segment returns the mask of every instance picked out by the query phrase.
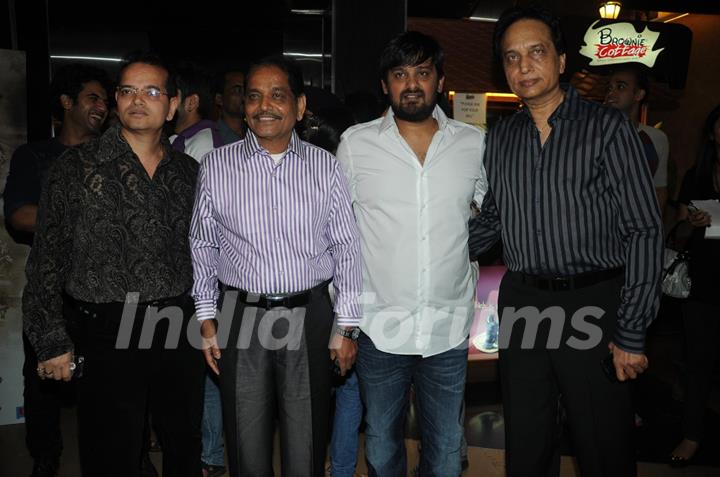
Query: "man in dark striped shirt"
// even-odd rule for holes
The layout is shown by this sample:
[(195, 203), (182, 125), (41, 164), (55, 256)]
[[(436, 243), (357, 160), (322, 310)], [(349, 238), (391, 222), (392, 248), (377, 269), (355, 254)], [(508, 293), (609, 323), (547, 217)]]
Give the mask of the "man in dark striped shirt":
[(476, 256), (502, 237), (505, 261), (509, 269), (500, 286), (501, 330), (500, 372), (505, 412), (507, 476), (559, 475), (557, 413), (560, 396), (566, 411), (582, 476), (630, 476), (636, 473), (631, 443), (632, 415), (628, 383), (617, 382), (634, 378), (649, 365), (644, 354), (645, 331), (658, 311), (662, 240), (658, 208), (649, 171), (639, 138), (630, 121), (617, 111), (583, 100), (572, 87), (560, 88), (559, 79), (565, 68), (564, 46), (557, 19), (545, 10), (530, 7), (507, 10), (496, 25), (494, 46), (512, 91), (523, 100), (524, 109), (497, 124), (488, 135), (485, 163), (490, 187), (477, 218), (470, 222), (470, 252)]

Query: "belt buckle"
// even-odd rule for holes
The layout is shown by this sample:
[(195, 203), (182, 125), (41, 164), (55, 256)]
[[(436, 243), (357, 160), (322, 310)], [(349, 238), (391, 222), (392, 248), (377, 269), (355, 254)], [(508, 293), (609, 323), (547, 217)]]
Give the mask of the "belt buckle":
[(550, 287), (552, 291), (566, 291), (571, 289), (571, 279), (562, 277), (556, 277), (550, 280), (551, 287)]

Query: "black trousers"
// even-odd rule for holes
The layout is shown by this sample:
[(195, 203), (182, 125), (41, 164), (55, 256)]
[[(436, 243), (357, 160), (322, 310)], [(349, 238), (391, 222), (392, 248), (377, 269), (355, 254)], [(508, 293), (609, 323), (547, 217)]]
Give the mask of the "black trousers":
[[(229, 329), (230, 338), (225, 346), (221, 341), (222, 355), (219, 361), (221, 394), (223, 402), (224, 425), (230, 475), (234, 477), (273, 477), (273, 444), (276, 422), (279, 426), (280, 436), (282, 475), (302, 477), (323, 476), (328, 436), (330, 396), (330, 362), (328, 345), (334, 317), (326, 284), (312, 289), (310, 302), (306, 307), (261, 309), (237, 302)], [(223, 308), (229, 302), (232, 291), (224, 292)], [(220, 320), (218, 336), (222, 340), (224, 326), (229, 325)]]
[(714, 367), (719, 354), (718, 349), (718, 339), (720, 339), (720, 306), (690, 300), (683, 306), (683, 322), (687, 344), (686, 360), (686, 388), (683, 421), (683, 429), (684, 437), (696, 441), (701, 441), (704, 433), (704, 424), (707, 402), (711, 388)]
[[(577, 290), (553, 292), (540, 290), (524, 284), (510, 271), (503, 277), (499, 293), (499, 305), (501, 312), (501, 346), (499, 363), (506, 431), (506, 464), (508, 477), (559, 476), (559, 445), (560, 428), (558, 407), (560, 401), (566, 411), (572, 442), (582, 477), (627, 477), (636, 475), (632, 437), (632, 410), (629, 383), (611, 383), (602, 370), (601, 361), (609, 353), (608, 342), (612, 339), (623, 279), (619, 277)], [(522, 320), (510, 320), (514, 309), (516, 316), (529, 316), (531, 309), (549, 312), (555, 316), (564, 315), (565, 319), (552, 325), (549, 319), (541, 321), (537, 334)], [(571, 320), (575, 312), (587, 306), (597, 307), (605, 313), (598, 319), (587, 317), (579, 326)], [(523, 345), (524, 334), (538, 338), (532, 346), (527, 342)], [(502, 348), (510, 329), (509, 346)]]
[(40, 379), (37, 373), (38, 362), (37, 357), (26, 335), (23, 332), (23, 345), (25, 357), (23, 366), (24, 386), (24, 411), (26, 435), (26, 445), (33, 460), (38, 461), (43, 460), (58, 461), (63, 449), (60, 421), (60, 413), (62, 405), (69, 405), (74, 403), (76, 399), (75, 381), (66, 382), (47, 379)]
[(85, 357), (84, 375), (78, 380), (78, 426), (81, 465), (83, 477), (108, 476), (138, 476), (145, 438), (146, 414), (149, 408), (163, 451), (163, 476), (200, 476), (201, 428), (205, 365), (202, 352), (188, 341), (187, 328), (194, 312), (194, 305), (189, 297), (164, 300), (160, 308), (174, 306), (177, 312), (173, 317), (158, 320), (150, 339), (143, 344), (140, 339), (148, 305), (140, 305), (135, 313), (128, 346), (117, 347), (118, 338), (127, 328), (121, 326), (123, 304), (99, 304), (77, 303), (73, 310), (73, 318), (78, 324), (75, 338), (77, 353)]

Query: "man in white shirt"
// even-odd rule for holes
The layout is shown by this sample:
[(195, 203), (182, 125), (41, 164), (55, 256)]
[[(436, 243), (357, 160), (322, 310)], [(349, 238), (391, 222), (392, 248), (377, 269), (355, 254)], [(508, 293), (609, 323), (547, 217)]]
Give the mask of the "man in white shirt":
[(357, 368), (366, 414), (365, 448), (371, 476), (406, 475), (403, 427), (410, 384), (414, 382), (422, 432), (421, 475), (456, 476), (461, 472), (462, 407), (467, 363), (467, 338), (474, 313), (473, 298), (477, 274), (468, 257), (468, 224), (473, 200), (481, 204), (487, 185), (483, 166), (484, 132), (448, 118), (437, 105), (437, 95), (443, 90), (443, 51), (434, 39), (418, 32), (406, 32), (390, 41), (380, 59), (381, 83), (391, 105), (384, 117), (351, 128), (344, 134), (336, 156), (349, 180), (355, 215), (360, 229), (364, 287), (366, 297), (359, 341)]
[(667, 176), (669, 145), (667, 135), (661, 130), (639, 122), (641, 106), (647, 100), (649, 93), (649, 78), (644, 66), (632, 63), (618, 65), (613, 71), (609, 79), (605, 100), (605, 104), (620, 110), (627, 114), (636, 127), (641, 139), (652, 175), (661, 214), (666, 204), (668, 195), (667, 188)]
[(177, 79), (180, 101), (178, 106), (174, 134), (169, 138), (173, 148), (191, 156), (199, 162), (206, 153), (225, 144), (221, 136), (217, 123), (209, 119), (213, 106), (213, 99), (211, 91), (211, 79), (206, 72), (192, 65), (186, 65), (178, 70)]

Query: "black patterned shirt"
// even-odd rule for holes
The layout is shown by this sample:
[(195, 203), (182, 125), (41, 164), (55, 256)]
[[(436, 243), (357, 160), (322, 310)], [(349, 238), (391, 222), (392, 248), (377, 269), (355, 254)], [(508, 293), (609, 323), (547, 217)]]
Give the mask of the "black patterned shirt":
[(115, 125), (98, 138), (66, 152), (52, 167), (40, 201), (37, 231), (26, 269), (28, 282), (23, 295), (24, 328), (41, 362), (74, 349), (62, 315), (62, 292), (75, 299), (95, 303), (124, 302), (128, 293), (139, 292), (141, 301), (179, 296), (192, 286), (192, 273), (188, 237), (198, 165), (190, 156), (173, 150), (163, 137), (165, 155), (151, 179), (123, 136)]

